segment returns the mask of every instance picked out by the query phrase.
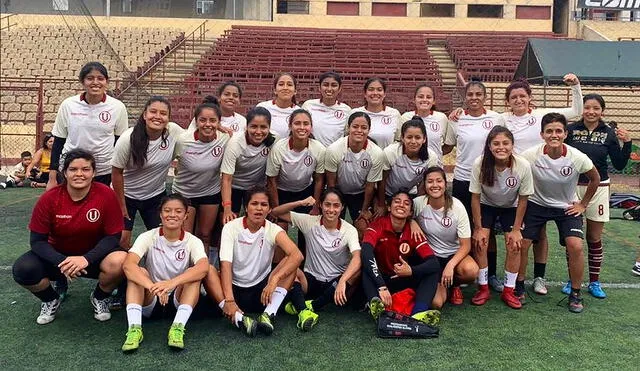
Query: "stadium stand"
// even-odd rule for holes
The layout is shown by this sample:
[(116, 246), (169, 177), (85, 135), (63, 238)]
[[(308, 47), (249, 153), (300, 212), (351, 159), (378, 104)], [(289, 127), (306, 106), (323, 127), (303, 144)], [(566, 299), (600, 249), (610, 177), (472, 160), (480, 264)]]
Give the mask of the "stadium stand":
[(640, 22), (606, 21), (608, 22), (596, 21), (590, 21), (582, 21), (583, 25), (582, 34), (585, 40), (603, 40), (608, 41), (631, 40), (640, 40)]

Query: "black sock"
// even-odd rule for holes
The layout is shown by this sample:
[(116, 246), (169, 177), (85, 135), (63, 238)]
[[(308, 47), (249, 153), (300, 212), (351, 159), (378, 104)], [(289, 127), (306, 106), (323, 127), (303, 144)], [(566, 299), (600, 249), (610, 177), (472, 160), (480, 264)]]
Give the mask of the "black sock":
[(580, 294), (580, 288), (574, 289), (576, 288), (572, 288), (571, 291), (571, 295), (575, 296), (579, 296)]
[(488, 266), (488, 275), (489, 277), (494, 276), (496, 276), (497, 256), (497, 252), (495, 251), (489, 251), (487, 252)]
[(516, 283), (516, 290), (520, 291), (524, 291), (525, 289), (525, 281), (523, 280), (517, 280)]
[(300, 283), (295, 281), (292, 288), (289, 292), (289, 297), (297, 311), (300, 312), (306, 308), (304, 292)]
[(534, 278), (540, 277), (543, 278), (545, 277), (546, 267), (546, 263), (542, 263), (534, 262)]
[(97, 284), (94, 290), (94, 292), (93, 294), (95, 299), (99, 300), (103, 300), (109, 297), (111, 294), (110, 292), (108, 293), (104, 291), (100, 288), (99, 284)]
[(44, 290), (37, 292), (32, 293), (37, 297), (43, 302), (49, 302), (56, 299), (59, 299), (59, 296), (57, 292), (53, 289), (51, 285), (50, 285), (45, 289)]
[(127, 285), (127, 280), (125, 279), (123, 279), (117, 288), (117, 296), (120, 297), (124, 298), (126, 297)]
[[(315, 312), (316, 311), (322, 308), (328, 304), (333, 301), (337, 283), (337, 281), (333, 281), (327, 286), (322, 294), (318, 297), (312, 301), (312, 306)], [(347, 282), (347, 290), (349, 286)]]

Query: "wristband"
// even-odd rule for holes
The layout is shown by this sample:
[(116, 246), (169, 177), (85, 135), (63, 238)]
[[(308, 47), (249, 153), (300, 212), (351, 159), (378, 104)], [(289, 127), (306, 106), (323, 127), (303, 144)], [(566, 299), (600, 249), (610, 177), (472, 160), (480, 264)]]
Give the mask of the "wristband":
[(378, 291), (388, 291), (388, 288), (386, 287), (382, 287), (378, 288)]
[(227, 303), (231, 303), (236, 301), (233, 299), (223, 299), (225, 300), (225, 304)]
[(223, 207), (232, 206), (232, 202), (230, 201), (223, 201), (222, 204)]

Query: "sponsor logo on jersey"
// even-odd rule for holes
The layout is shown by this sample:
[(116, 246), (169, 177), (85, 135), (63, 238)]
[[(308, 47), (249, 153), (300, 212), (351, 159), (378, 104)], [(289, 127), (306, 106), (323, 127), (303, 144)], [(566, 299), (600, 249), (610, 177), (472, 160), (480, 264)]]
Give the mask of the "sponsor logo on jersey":
[(399, 247), (399, 252), (404, 255), (408, 254), (410, 251), (410, 247), (408, 243), (401, 243)]
[(58, 219), (70, 219), (73, 217), (70, 215), (63, 215), (57, 214), (54, 216)]
[(92, 223), (98, 221), (100, 217), (100, 212), (98, 209), (94, 208), (91, 209), (86, 212), (86, 217), (88, 221)]
[(184, 249), (180, 249), (175, 253), (175, 257), (177, 261), (182, 261), (185, 259), (186, 255), (186, 250)]
[(386, 125), (390, 125), (392, 120), (391, 117), (385, 116), (384, 118), (383, 116), (381, 120), (382, 124)]
[(308, 167), (312, 165), (313, 161), (313, 158), (309, 155), (307, 155), (304, 159), (303, 161), (304, 165)]
[(450, 228), (452, 225), (452, 220), (449, 216), (442, 218), (441, 223), (442, 226), (446, 228)]
[(560, 170), (561, 175), (567, 177), (571, 176), (573, 172), (573, 168), (570, 166), (563, 166)]
[(111, 119), (111, 113), (107, 111), (101, 111), (98, 116), (100, 120), (102, 123), (106, 123), (110, 121)]
[(518, 184), (518, 179), (514, 176), (510, 176), (505, 179), (505, 185), (510, 188), (515, 188)]
[(223, 148), (220, 146), (216, 146), (211, 150), (211, 154), (215, 157), (220, 157), (223, 151)]
[(360, 163), (361, 167), (365, 169), (369, 167), (371, 165), (371, 161), (370, 163), (369, 159), (364, 159), (360, 161)]
[(433, 132), (439, 132), (440, 130), (440, 124), (437, 122), (430, 122), (429, 127)]
[(344, 111), (341, 111), (339, 110), (334, 112), (334, 117), (339, 120), (342, 120), (345, 116), (345, 115)]
[(487, 130), (490, 130), (493, 126), (494, 124), (492, 120), (484, 120), (482, 124), (482, 127)]
[(532, 126), (535, 125), (536, 121), (537, 121), (535, 117), (534, 118), (533, 116), (528, 119), (527, 124), (528, 126)]

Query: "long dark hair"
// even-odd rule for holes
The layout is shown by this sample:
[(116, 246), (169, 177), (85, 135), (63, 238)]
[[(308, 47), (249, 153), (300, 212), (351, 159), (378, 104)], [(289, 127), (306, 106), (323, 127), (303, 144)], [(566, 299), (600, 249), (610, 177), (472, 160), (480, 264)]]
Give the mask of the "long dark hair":
[[(159, 96), (152, 96), (145, 104), (143, 110), (136, 123), (130, 136), (131, 152), (131, 159), (136, 167), (141, 168), (144, 166), (147, 160), (147, 154), (149, 143), (149, 137), (146, 128), (146, 122), (144, 115), (147, 110), (152, 103), (159, 102), (163, 103), (168, 107), (169, 117), (171, 113), (171, 106), (169, 102), (165, 97)], [(161, 136), (162, 144), (166, 143), (168, 136), (166, 127), (162, 131)]]
[[(277, 86), (279, 79), (284, 76), (290, 76), (292, 80), (294, 85), (294, 89), (298, 90), (297, 89), (298, 83), (295, 77), (290, 73), (282, 72), (284, 73), (278, 73), (275, 77), (273, 83), (273, 85), (274, 91)], [(296, 99), (296, 95), (294, 94), (291, 99), (293, 104), (296, 105), (297, 103)]]
[[(366, 94), (367, 91), (370, 85), (374, 82), (378, 82), (382, 85), (383, 91), (386, 95), (387, 88), (387, 84), (385, 80), (379, 77), (374, 77), (367, 79), (364, 85), (364, 93)], [(364, 106), (366, 110), (368, 103), (365, 98)], [(385, 103), (383, 99), (383, 107)]]
[(48, 143), (49, 139), (53, 137), (52, 133), (45, 133), (44, 138), (43, 136), (42, 148), (45, 149), (52, 150), (52, 148), (48, 148), (47, 145), (47, 141)]
[[(447, 215), (449, 210), (451, 210), (453, 203), (453, 199), (451, 195), (447, 189), (447, 179), (445, 171), (441, 167), (437, 166), (432, 166), (427, 169), (425, 173), (424, 183), (425, 191), (426, 192), (428, 187), (426, 179), (427, 179), (428, 175), (435, 172), (440, 174), (444, 180), (445, 185), (443, 193), (445, 201), (444, 210), (444, 217), (448, 216)], [(428, 192), (427, 195), (428, 198)]]
[[(481, 184), (491, 187), (495, 184), (495, 166), (496, 162), (493, 154), (490, 149), (492, 140), (500, 134), (504, 134), (514, 144), (514, 137), (511, 131), (507, 128), (503, 126), (494, 126), (488, 134), (485, 142), (483, 159), (481, 163), (480, 178)], [(509, 167), (513, 166), (514, 158), (512, 153), (509, 160)]]
[[(305, 109), (299, 108), (295, 110), (289, 116), (288, 124), (290, 128), (291, 127), (294, 121), (295, 116), (302, 114), (308, 116), (310, 122), (313, 127), (312, 114)], [(314, 139), (313, 133), (309, 133), (309, 139)], [(292, 132), (290, 129), (289, 136), (290, 137), (292, 136)]]
[(222, 118), (222, 113), (220, 108), (218, 99), (213, 96), (209, 95), (204, 98), (202, 103), (195, 108), (194, 115), (194, 120), (198, 118), (204, 109), (212, 109), (215, 113), (219, 120)]
[[(423, 162), (428, 160), (429, 157), (428, 152), (428, 142), (427, 137), (426, 128), (422, 119), (418, 116), (413, 116), (413, 118), (403, 123), (401, 127), (401, 137), (403, 138), (406, 131), (410, 128), (416, 128), (420, 129), (425, 139), (425, 141), (422, 145), (418, 152), (419, 157)], [(402, 143), (403, 149), (404, 151), (404, 143)]]
[[(248, 111), (247, 116), (246, 114), (247, 127), (257, 116), (261, 116), (265, 117), (270, 128), (271, 122), (271, 114), (266, 108), (262, 107), (254, 107)], [(275, 143), (276, 139), (273, 133), (269, 132), (263, 142), (266, 147), (270, 147)], [(245, 137), (248, 142), (248, 132), (249, 131), (245, 130)]]
[[(433, 97), (434, 103), (431, 108), (432, 112), (436, 110), (436, 104), (435, 102), (437, 101), (436, 92), (434, 86), (428, 83), (420, 83), (420, 84), (416, 86), (414, 94), (414, 101), (420, 89), (425, 88), (427, 88), (431, 90)], [(415, 110), (416, 108), (416, 115), (418, 109), (416, 105)]]

